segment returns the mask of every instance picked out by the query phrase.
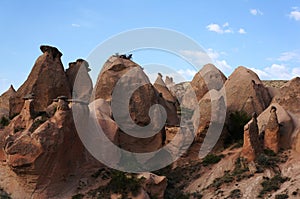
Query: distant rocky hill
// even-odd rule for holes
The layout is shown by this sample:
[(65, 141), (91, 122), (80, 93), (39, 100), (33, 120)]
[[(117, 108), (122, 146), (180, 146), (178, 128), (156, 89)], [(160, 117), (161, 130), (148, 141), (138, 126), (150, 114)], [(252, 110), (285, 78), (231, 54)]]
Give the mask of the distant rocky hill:
[(262, 80), (263, 84), (268, 87), (280, 88), (281, 87), (286, 83), (289, 81), (287, 80)]

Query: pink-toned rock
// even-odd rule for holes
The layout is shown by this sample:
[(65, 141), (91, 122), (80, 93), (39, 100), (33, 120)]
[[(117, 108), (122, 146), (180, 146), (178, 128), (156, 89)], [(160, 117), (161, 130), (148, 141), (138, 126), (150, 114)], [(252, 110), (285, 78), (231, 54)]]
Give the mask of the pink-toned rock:
[(277, 110), (275, 106), (271, 107), (271, 113), (267, 124), (265, 129), (264, 138), (264, 147), (271, 150), (276, 153), (278, 153), (279, 149), (280, 136), (279, 132), (280, 128), (277, 117), (276, 110)]
[(258, 130), (256, 114), (253, 114), (252, 119), (245, 125), (244, 130), (244, 142), (241, 154), (241, 157), (245, 158), (248, 162), (254, 161), (256, 159), (257, 155), (261, 153), (262, 151), (262, 147), (260, 141), (259, 142)]
[(258, 115), (261, 113), (269, 106), (271, 99), (267, 89), (265, 87), (257, 75), (251, 70), (244, 67), (240, 66), (229, 76), (225, 84), (226, 95), (227, 99), (227, 112), (230, 113), (237, 111), (245, 111), (249, 116), (255, 111)]
[(11, 85), (9, 89), (4, 93), (0, 96), (0, 120), (3, 116), (7, 118), (9, 117), (9, 112), (10, 108), (9, 101), (13, 96), (14, 98), (14, 96), (16, 92), (13, 86)]
[(66, 76), (67, 76), (72, 93), (72, 98), (80, 100), (87, 102), (89, 102), (92, 93), (93, 87), (92, 81), (88, 73), (90, 70), (88, 62), (82, 59), (78, 59), (74, 62), (69, 63), (69, 67), (66, 71)]
[(69, 97), (71, 96), (71, 90), (69, 86), (69, 83), (65, 74), (63, 66), (60, 58), (62, 54), (57, 48), (49, 46), (41, 46), (41, 50), (43, 53), (36, 61), (32, 70), (24, 84), (18, 89), (15, 96), (10, 99), (10, 117), (20, 113), (24, 103), (23, 97), (29, 94), (33, 93), (35, 98), (34, 105), (35, 112), (40, 112), (45, 110), (52, 102), (52, 100), (61, 95)]
[(279, 104), (287, 111), (289, 111), (293, 113), (300, 113), (300, 94), (299, 90), (300, 86), (300, 77), (296, 77), (283, 85), (279, 90), (280, 94), (278, 94), (273, 98), (273, 102), (277, 102)]
[[(165, 121), (162, 120), (162, 114), (161, 109), (156, 109), (151, 120), (149, 114), (150, 107), (159, 103), (159, 94), (151, 84), (148, 78), (141, 67), (129, 59), (126, 59), (119, 56), (111, 56), (104, 65), (101, 72), (98, 77), (97, 83), (93, 92), (92, 100), (103, 99), (107, 101), (111, 101), (112, 106), (113, 117), (119, 128), (117, 134), (119, 145), (122, 148), (132, 152), (148, 152), (156, 150), (160, 148), (164, 142), (164, 127)], [(138, 136), (134, 137), (123, 131), (133, 131), (137, 133), (144, 133), (144, 131), (138, 130), (141, 127), (145, 127), (149, 125), (153, 125), (149, 128), (157, 132), (154, 136), (147, 138), (137, 138)], [(136, 87), (131, 92), (131, 88), (136, 85), (141, 87)], [(117, 88), (121, 90), (117, 92), (114, 92)], [(115, 96), (112, 101), (113, 94)], [(132, 96), (126, 96), (130, 94)]]
[(277, 111), (276, 112), (278, 118), (278, 122), (280, 125), (279, 131), (280, 137), (279, 147), (284, 149), (288, 149), (292, 147), (293, 139), (292, 137), (295, 126), (293, 122), (293, 120), (288, 112), (281, 106), (277, 103), (272, 103), (265, 111), (258, 116), (258, 123), (259, 131), (262, 137), (263, 137), (262, 133), (265, 131), (267, 123), (268, 123), (271, 113), (271, 107), (276, 107)]
[(162, 78), (162, 75), (159, 73), (157, 78), (154, 84), (153, 85), (155, 89), (159, 92), (162, 98), (163, 99), (159, 99), (159, 104), (163, 105), (167, 113), (167, 125), (172, 126), (180, 125), (179, 124), (179, 119), (177, 115), (177, 109), (178, 103), (177, 99), (173, 96), (167, 87)]
[(192, 86), (197, 97), (198, 101), (210, 90), (214, 89), (216, 90), (220, 90), (223, 86), (226, 80), (226, 78), (224, 74), (212, 64), (206, 64), (208, 65), (204, 65), (202, 69), (198, 72), (196, 74), (191, 82), (191, 86)]
[(164, 198), (164, 194), (167, 186), (167, 178), (164, 176), (158, 176), (152, 173), (143, 173), (139, 175), (138, 178), (145, 178), (145, 180), (142, 185), (145, 191), (151, 195), (149, 196), (154, 196), (158, 199), (162, 199)]

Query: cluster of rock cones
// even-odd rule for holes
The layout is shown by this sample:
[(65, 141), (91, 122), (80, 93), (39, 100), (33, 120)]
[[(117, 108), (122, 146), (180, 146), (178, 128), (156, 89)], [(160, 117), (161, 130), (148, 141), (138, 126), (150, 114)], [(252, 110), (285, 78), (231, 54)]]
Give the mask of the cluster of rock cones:
[[(41, 46), (42, 55), (37, 59), (28, 78), (17, 91), (12, 87), (0, 97), (0, 117), (5, 118), (11, 118), (8, 124), (1, 124), (0, 133), (0, 173), (1, 179), (0, 186), (16, 198), (67, 198), (78, 193), (86, 193), (97, 186), (106, 186), (102, 179), (91, 179), (91, 175), (100, 168), (107, 168), (103, 164), (96, 160), (84, 146), (78, 135), (74, 122), (71, 107), (76, 106), (89, 117), (82, 122), (88, 121), (93, 113), (107, 136), (114, 144), (130, 152), (143, 153), (155, 151), (171, 141), (179, 128), (183, 111), (194, 110), (189, 118), (193, 124), (195, 138), (191, 147), (185, 156), (198, 159), (197, 153), (204, 142), (205, 136), (211, 125), (220, 122), (222, 129), (216, 145), (208, 146), (206, 150), (222, 151), (226, 143), (232, 136), (230, 115), (237, 113), (245, 113), (251, 120), (244, 126), (244, 132), (240, 132), (244, 140), (239, 156), (247, 162), (255, 161), (264, 148), (277, 153), (282, 149), (287, 150), (291, 149), (300, 153), (300, 133), (299, 129), (300, 103), (300, 78), (295, 78), (285, 84), (280, 88), (266, 87), (254, 72), (244, 67), (238, 67), (228, 78), (212, 64), (207, 64), (198, 72), (190, 83), (175, 84), (169, 76), (164, 82), (160, 73), (153, 86), (141, 67), (126, 56), (111, 56), (104, 65), (94, 87), (89, 74), (89, 65), (83, 58), (69, 64), (69, 68), (65, 72), (61, 59), (62, 54), (57, 48), (49, 46)], [(113, 91), (120, 79), (132, 69), (136, 72), (127, 76), (121, 83), (129, 86), (143, 79), (147, 83), (134, 91), (129, 101), (129, 107), (130, 119), (140, 126), (146, 126), (152, 122), (157, 123), (161, 122), (159, 115), (154, 119), (149, 116), (149, 108), (158, 103), (166, 110), (166, 120), (163, 128), (156, 134), (149, 138), (136, 138), (125, 133), (115, 121), (111, 105)], [(164, 198), (164, 191), (167, 185), (166, 177), (160, 177), (153, 174), (143, 174), (148, 180), (137, 198), (147, 198), (151, 197)], [(223, 122), (216, 113), (212, 106), (216, 109), (226, 106), (226, 114)], [(223, 92), (227, 94), (220, 97), (214, 93)], [(194, 92), (197, 100), (191, 100)], [(123, 103), (121, 99), (115, 103)], [(80, 84), (75, 82), (85, 82)], [(123, 113), (119, 113), (121, 118)]]

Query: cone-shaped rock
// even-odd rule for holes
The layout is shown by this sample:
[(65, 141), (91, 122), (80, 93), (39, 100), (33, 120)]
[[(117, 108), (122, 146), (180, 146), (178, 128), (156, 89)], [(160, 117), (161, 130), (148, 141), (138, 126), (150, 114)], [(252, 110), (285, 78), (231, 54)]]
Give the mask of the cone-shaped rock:
[(24, 103), (23, 97), (29, 94), (34, 94), (35, 101), (34, 107), (36, 112), (45, 111), (48, 105), (52, 103), (52, 100), (62, 95), (66, 96), (71, 97), (71, 92), (68, 81), (65, 74), (61, 59), (62, 54), (57, 48), (49, 46), (41, 46), (40, 48), (43, 53), (36, 61), (30, 74), (25, 82), (17, 91), (15, 97), (11, 98), (10, 103), (10, 116), (20, 113)]
[(191, 84), (197, 97), (198, 101), (210, 90), (214, 89), (216, 90), (220, 90), (223, 86), (226, 80), (226, 78), (224, 74), (212, 64), (205, 64), (202, 69), (196, 74), (191, 82)]
[(278, 153), (279, 149), (280, 134), (279, 133), (280, 128), (277, 117), (276, 110), (277, 110), (276, 107), (271, 107), (271, 113), (268, 122), (266, 126), (264, 137), (264, 147), (271, 150), (276, 153)]
[(92, 81), (88, 73), (90, 70), (88, 62), (82, 59), (79, 59), (74, 62), (69, 63), (69, 67), (66, 71), (66, 73), (72, 93), (72, 98), (83, 101), (88, 102), (89, 102), (92, 93), (93, 87)]
[(172, 126), (180, 124), (179, 123), (179, 119), (177, 115), (177, 108), (178, 102), (176, 98), (172, 95), (170, 91), (167, 87), (162, 78), (162, 75), (159, 73), (157, 78), (154, 84), (155, 89), (159, 92), (161, 97), (163, 98), (160, 103), (160, 104), (164, 106), (167, 112), (167, 124)]
[[(148, 152), (156, 150), (161, 147), (164, 141), (164, 126), (167, 118), (166, 113), (164, 116), (164, 108), (154, 107), (151, 106), (159, 104), (159, 94), (151, 83), (141, 67), (129, 59), (119, 56), (111, 56), (104, 65), (98, 77), (97, 83), (94, 89), (91, 101), (101, 98), (111, 103), (113, 119), (117, 124), (119, 128), (117, 135), (119, 146), (124, 149), (134, 152)], [(149, 137), (149, 133), (156, 131), (156, 133)], [(140, 134), (147, 135), (146, 137), (139, 136)], [(148, 113), (152, 111), (152, 115)], [(132, 134), (128, 135), (130, 131)]]
[(9, 89), (0, 96), (0, 120), (4, 115), (4, 117), (8, 117), (9, 115), (9, 110), (10, 108), (9, 101), (13, 96), (14, 98), (14, 96), (16, 92), (13, 86), (11, 85)]
[(256, 114), (254, 113), (252, 117), (252, 120), (248, 122), (249, 123), (245, 125), (244, 130), (244, 142), (242, 151), (241, 156), (246, 159), (247, 159), (248, 162), (250, 162), (256, 159), (257, 155), (259, 155), (262, 151), (262, 147), (260, 142), (259, 141), (258, 133), (257, 118)]
[(240, 66), (231, 74), (225, 84), (226, 93), (227, 101), (227, 110), (229, 113), (237, 111), (245, 111), (249, 116), (255, 111), (258, 115), (266, 109), (270, 103), (271, 99), (267, 89), (266, 89), (257, 75), (251, 70), (244, 67)]

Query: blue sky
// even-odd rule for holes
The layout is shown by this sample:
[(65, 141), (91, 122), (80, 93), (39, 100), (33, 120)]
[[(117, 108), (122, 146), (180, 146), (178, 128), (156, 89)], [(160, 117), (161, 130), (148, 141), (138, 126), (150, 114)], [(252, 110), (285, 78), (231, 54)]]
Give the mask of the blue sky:
[[(276, 1), (266, 0), (233, 0), (221, 1), (214, 0), (198, 1), (160, 0), (143, 1), (139, 0), (117, 1), (69, 1), (57, 0), (45, 2), (37, 1), (0, 0), (1, 50), (0, 94), (12, 84), (17, 88), (25, 81), (36, 59), (41, 53), (38, 47), (42, 44), (47, 44), (55, 46), (63, 52), (62, 60), (66, 69), (68, 63), (80, 58), (86, 58), (95, 47), (112, 36), (131, 29), (147, 27), (157, 27), (175, 30), (191, 38), (204, 48), (212, 58), (215, 64), (219, 68), (228, 76), (238, 66), (243, 65), (256, 71), (262, 79), (289, 79), (295, 76), (300, 76), (300, 1), (294, 0), (280, 0)], [(133, 60), (143, 65), (152, 61), (165, 64), (163, 58), (186, 78), (190, 79), (195, 71), (184, 67), (181, 62), (161, 55), (142, 53), (136, 53)], [(189, 56), (196, 60), (199, 58), (197, 52), (187, 52)]]

